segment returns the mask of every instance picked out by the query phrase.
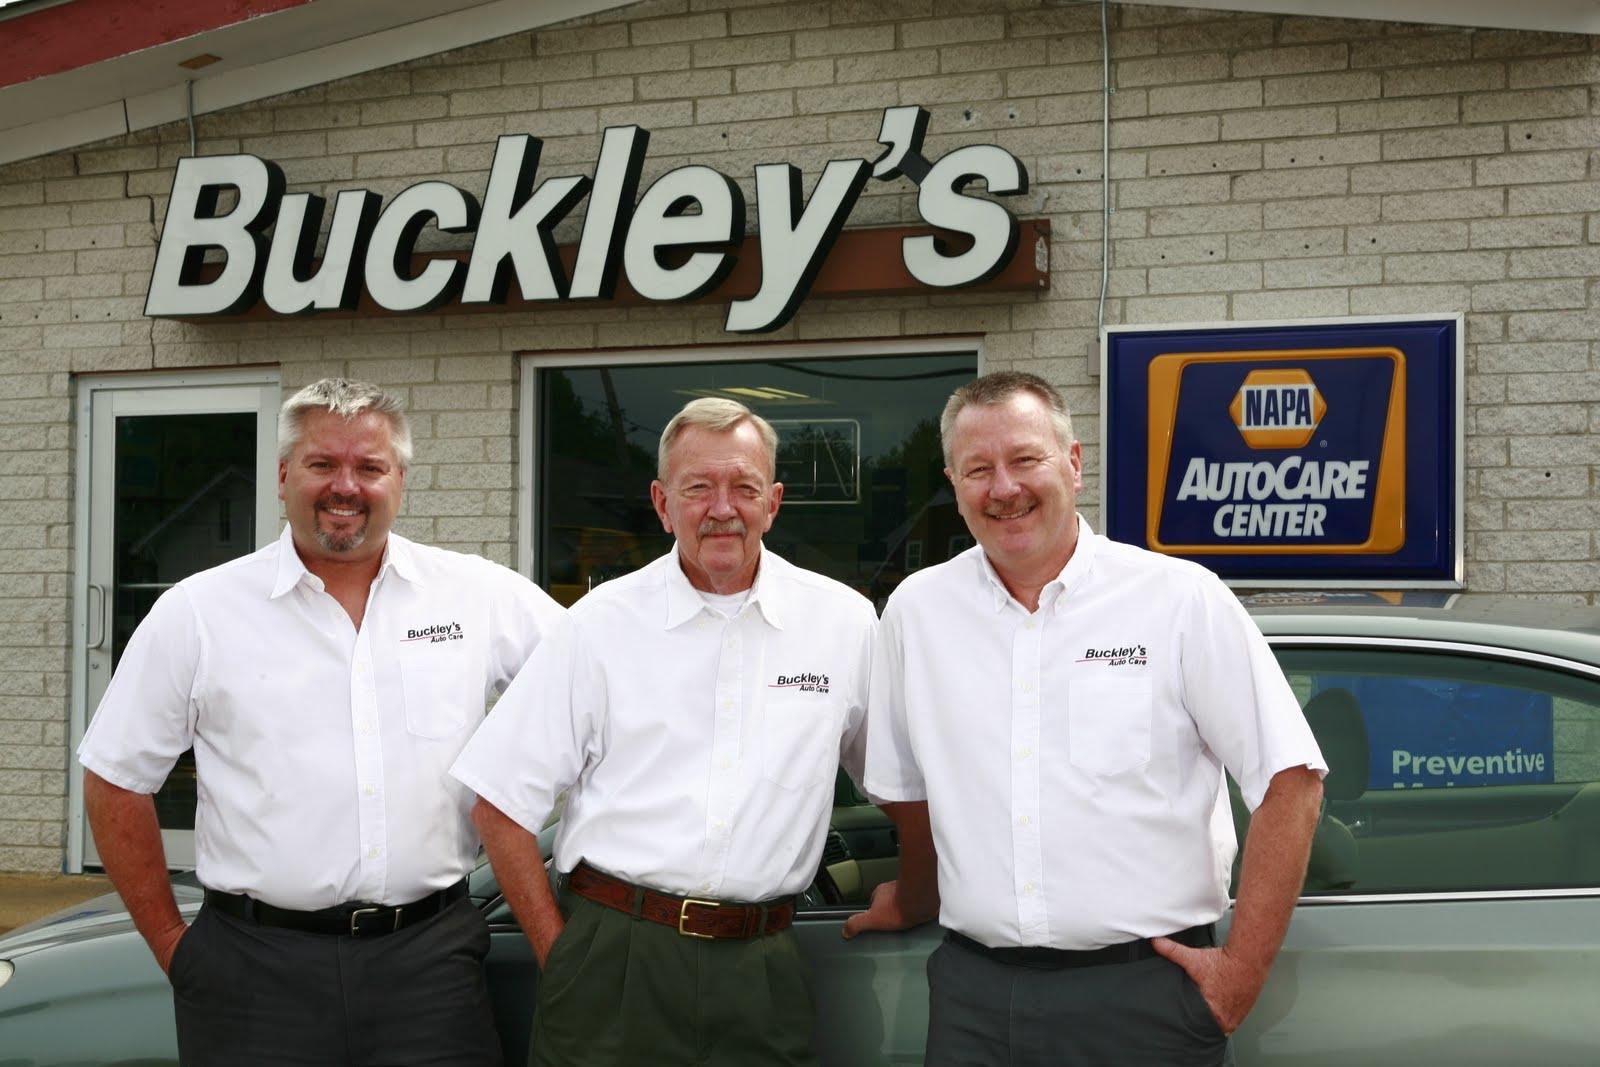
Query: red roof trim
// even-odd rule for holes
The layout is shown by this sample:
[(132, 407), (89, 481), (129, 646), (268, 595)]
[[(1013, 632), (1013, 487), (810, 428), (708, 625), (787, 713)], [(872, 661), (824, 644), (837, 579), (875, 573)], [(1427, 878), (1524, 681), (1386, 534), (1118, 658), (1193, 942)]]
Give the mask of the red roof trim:
[(304, 5), (312, 0), (74, 0), (68, 3), (17, 16), (0, 24), (0, 88), (90, 65), (269, 14)]

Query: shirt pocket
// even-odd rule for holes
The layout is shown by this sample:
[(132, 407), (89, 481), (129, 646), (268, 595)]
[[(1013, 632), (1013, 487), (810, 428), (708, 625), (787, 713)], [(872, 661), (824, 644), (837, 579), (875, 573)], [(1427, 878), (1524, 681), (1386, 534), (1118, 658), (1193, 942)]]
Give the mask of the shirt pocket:
[(1074, 767), (1093, 775), (1113, 775), (1141, 767), (1150, 760), (1153, 689), (1149, 678), (1091, 678), (1070, 681), (1068, 701), (1068, 759)]
[(763, 709), (762, 728), (763, 775), (769, 781), (789, 789), (805, 789), (832, 778), (838, 766), (840, 742), (839, 704), (831, 694), (787, 691), (767, 696)]
[(399, 659), (407, 730), (414, 736), (430, 739), (449, 738), (480, 718), (484, 709), (482, 672), (477, 667), (476, 657), (464, 639), (402, 648)]

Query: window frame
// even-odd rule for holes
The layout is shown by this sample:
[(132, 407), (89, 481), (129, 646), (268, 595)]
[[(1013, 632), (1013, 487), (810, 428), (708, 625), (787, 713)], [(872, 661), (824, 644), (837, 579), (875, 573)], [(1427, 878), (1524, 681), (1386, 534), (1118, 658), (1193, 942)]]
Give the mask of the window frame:
[[(1311, 649), (1319, 647), (1378, 652), (1411, 651), (1487, 659), (1530, 667), (1547, 669), (1600, 683), (1600, 667), (1578, 661), (1535, 651), (1446, 639), (1401, 638), (1339, 635), (1268, 635), (1267, 640), (1275, 653), (1282, 648)], [(1297, 906), (1371, 905), (1435, 901), (1529, 900), (1600, 897), (1600, 884), (1590, 886), (1519, 889), (1300, 895)]]
[(540, 371), (625, 365), (722, 362), (764, 362), (777, 359), (804, 360), (956, 354), (973, 354), (978, 376), (987, 371), (983, 336), (976, 336), (910, 337), (879, 341), (787, 342), (700, 345), (518, 353), (517, 427), (513, 445), (517, 488), (514, 569), (536, 582), (538, 570), (536, 530), (542, 518), (536, 507), (540, 463), (537, 382)]

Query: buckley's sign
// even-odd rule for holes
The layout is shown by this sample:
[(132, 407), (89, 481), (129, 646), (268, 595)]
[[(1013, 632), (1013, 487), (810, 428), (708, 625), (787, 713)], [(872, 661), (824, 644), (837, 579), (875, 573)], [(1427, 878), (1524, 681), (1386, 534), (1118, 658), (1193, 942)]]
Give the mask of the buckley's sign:
[[(542, 142), (529, 134), (499, 137), (482, 202), (446, 181), (426, 181), (406, 188), (385, 205), (368, 189), (338, 192), (321, 260), (314, 258), (326, 201), (310, 193), (286, 193), (283, 173), (275, 163), (249, 155), (190, 157), (179, 160), (145, 309), (147, 316), (185, 318), (240, 314), (263, 300), (274, 313), (287, 315), (356, 307), (363, 290), (377, 307), (393, 312), (428, 311), (457, 300), (462, 306), (504, 304), (514, 280), (524, 301), (610, 299), (623, 272), (632, 289), (649, 301), (680, 301), (707, 294), (733, 269), (744, 235), (746, 210), (741, 187), (711, 167), (690, 164), (664, 173), (635, 201), (650, 135), (636, 125), (606, 128), (592, 177), (553, 176), (534, 186)], [(888, 181), (904, 175), (919, 186), (917, 205), (923, 221), (958, 238), (931, 233), (904, 237), (900, 245), (904, 267), (921, 285), (944, 290), (983, 282), (1004, 268), (1018, 247), (1018, 222), (1001, 204), (965, 192), (978, 179), (997, 197), (1027, 192), (1027, 170), (1013, 155), (991, 144), (957, 148), (931, 162), (920, 154), (929, 114), (918, 106), (885, 109), (879, 141), (886, 148), (876, 161), (840, 158), (827, 163), (807, 200), (798, 168), (783, 162), (754, 167), (761, 275), (756, 291), (730, 303), (725, 329), (736, 332), (767, 332), (787, 323), (803, 300), (869, 179)], [(476, 233), (468, 257), (433, 257), (415, 270), (412, 257), (419, 235), (429, 224), (446, 233)], [(586, 213), (570, 274), (551, 237), (555, 226), (587, 195)], [(232, 190), (232, 206), (219, 212), (224, 192)], [(220, 270), (205, 261), (220, 249)]]

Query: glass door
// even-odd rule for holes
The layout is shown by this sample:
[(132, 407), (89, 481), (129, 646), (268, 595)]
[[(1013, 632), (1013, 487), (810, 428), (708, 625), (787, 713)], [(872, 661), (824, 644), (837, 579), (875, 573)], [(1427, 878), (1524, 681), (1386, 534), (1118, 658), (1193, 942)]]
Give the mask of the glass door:
[[(81, 381), (79, 546), (74, 687), (74, 748), (101, 698), (128, 640), (158, 597), (184, 577), (252, 551), (277, 537), (275, 412), (280, 394), (275, 372), (220, 378), (191, 375), (167, 377), (136, 376)], [(186, 752), (155, 799), (169, 864), (176, 868), (192, 867), (196, 791), (193, 760)], [(81, 810), (81, 768), (73, 764), (74, 822), (70, 852), (74, 870), (99, 861)]]

